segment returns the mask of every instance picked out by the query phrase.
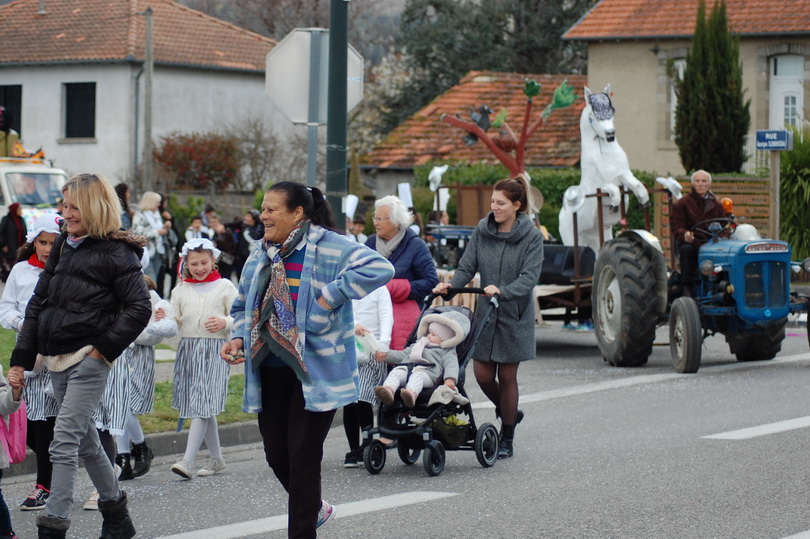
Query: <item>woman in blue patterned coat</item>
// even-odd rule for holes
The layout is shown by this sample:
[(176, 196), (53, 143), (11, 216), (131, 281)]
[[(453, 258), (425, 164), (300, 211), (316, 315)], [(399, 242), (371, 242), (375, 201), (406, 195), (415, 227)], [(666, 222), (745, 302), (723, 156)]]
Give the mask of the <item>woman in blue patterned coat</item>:
[(321, 499), (320, 471), (324, 442), (336, 410), (358, 400), (358, 375), (354, 341), (354, 326), (351, 300), (361, 298), (388, 282), (393, 275), (393, 268), (386, 260), (371, 250), (328, 229), (334, 227), (334, 216), (320, 191), (295, 182), (280, 182), (271, 186), (264, 196), (261, 217), (264, 227), (263, 247), (252, 253), (245, 266), (231, 313), (234, 320), (231, 338), (221, 349), (221, 357), (232, 365), (246, 361), (244, 408), (246, 412), (257, 413), (267, 462), (288, 494), (288, 537), (316, 537), (316, 529), (335, 515), (332, 506)]

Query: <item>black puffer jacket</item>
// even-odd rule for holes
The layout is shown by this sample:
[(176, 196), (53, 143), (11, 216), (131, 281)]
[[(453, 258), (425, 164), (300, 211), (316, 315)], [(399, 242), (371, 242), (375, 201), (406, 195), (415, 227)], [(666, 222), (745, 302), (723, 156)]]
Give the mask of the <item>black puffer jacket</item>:
[(151, 316), (150, 297), (141, 273), (140, 259), (146, 239), (124, 231), (116, 231), (103, 240), (88, 237), (75, 249), (67, 243), (65, 233), (57, 238), (44, 271), (27, 306), (23, 328), (11, 358), (11, 365), (31, 370), (34, 366), (37, 353), (45, 355), (58, 355), (73, 352), (91, 344), (109, 361), (115, 360), (122, 352), (144, 329)]

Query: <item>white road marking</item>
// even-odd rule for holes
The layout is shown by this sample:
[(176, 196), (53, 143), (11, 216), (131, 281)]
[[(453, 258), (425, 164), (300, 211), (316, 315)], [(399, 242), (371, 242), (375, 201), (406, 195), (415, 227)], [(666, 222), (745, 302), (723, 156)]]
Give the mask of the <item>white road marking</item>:
[(746, 428), (710, 435), (701, 437), (707, 439), (735, 440), (743, 440), (797, 429), (810, 427), (810, 416), (806, 416), (789, 420), (782, 421)]
[[(690, 378), (707, 373), (766, 367), (770, 365), (803, 362), (810, 360), (810, 354), (798, 354), (790, 356), (786, 356), (767, 361), (751, 362), (740, 362), (714, 366), (706, 366), (700, 369), (699, 374), (663, 373), (633, 376), (625, 378), (587, 384), (523, 395), (520, 396), (520, 403), (542, 402), (556, 399), (582, 395), (596, 392), (669, 381), (684, 378)], [(473, 403), (472, 408), (477, 409), (489, 409), (494, 408), (494, 404), (489, 401)]]
[[(286, 529), (288, 519), (287, 514), (233, 524), (160, 537), (155, 539), (234, 539), (274, 531)], [(408, 505), (427, 502), (457, 495), (457, 493), (449, 492), (414, 491), (342, 504), (335, 504), (336, 519), (387, 509), (392, 509)]]
[(804, 531), (806, 532), (801, 532), (797, 534), (793, 535), (783, 538), (784, 539), (810, 539), (810, 531)]

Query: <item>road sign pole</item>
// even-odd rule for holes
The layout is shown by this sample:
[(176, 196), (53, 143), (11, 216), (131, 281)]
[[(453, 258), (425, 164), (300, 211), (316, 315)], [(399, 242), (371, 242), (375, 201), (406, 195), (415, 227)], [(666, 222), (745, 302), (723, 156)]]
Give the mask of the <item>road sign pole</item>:
[(330, 12), (329, 59), (327, 125), (326, 176), (326, 191), (327, 199), (337, 219), (337, 228), (345, 233), (345, 217), (342, 210), (341, 201), (347, 193), (347, 72), (348, 56), (347, 52), (348, 43), (347, 36), (348, 0), (331, 0)]
[(772, 207), (770, 212), (769, 225), (771, 232), (771, 237), (778, 240), (780, 236), (780, 185), (781, 181), (780, 166), (780, 151), (770, 151), (770, 164), (770, 179)]
[(307, 176), (307, 186), (314, 186), (317, 182), (317, 146), (319, 110), (321, 54), (322, 29), (312, 28), (310, 32), (310, 55), (309, 78), (308, 115)]

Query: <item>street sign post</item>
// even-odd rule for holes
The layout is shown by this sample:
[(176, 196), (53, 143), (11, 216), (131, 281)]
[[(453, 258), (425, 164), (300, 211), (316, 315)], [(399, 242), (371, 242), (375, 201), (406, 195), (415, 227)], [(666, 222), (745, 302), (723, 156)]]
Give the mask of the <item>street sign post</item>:
[[(272, 104), (294, 124), (308, 125), (308, 144), (307, 185), (314, 185), (316, 179), (317, 127), (327, 123), (327, 112), (329, 60), (329, 31), (321, 28), (302, 28), (291, 31), (266, 57), (266, 92)], [(363, 99), (363, 57), (349, 44), (347, 50), (347, 111), (351, 110)]]
[(770, 215), (769, 226), (771, 230), (771, 234), (774, 239), (779, 239), (780, 215), (780, 151), (789, 151), (793, 149), (793, 132), (785, 130), (757, 130), (756, 135), (756, 150), (770, 151), (770, 157), (769, 161), (770, 169), (771, 197), (773, 207)]

